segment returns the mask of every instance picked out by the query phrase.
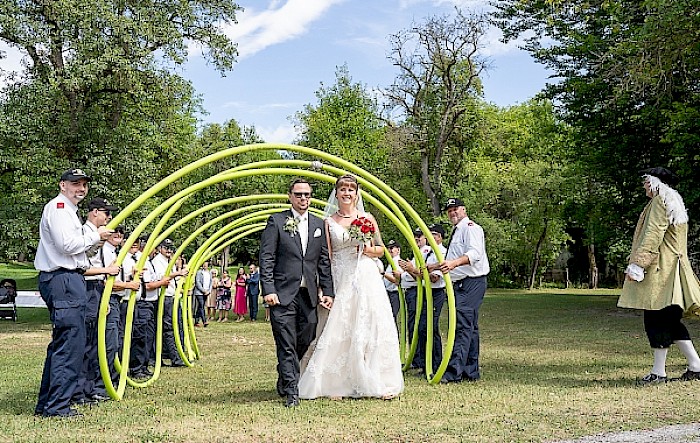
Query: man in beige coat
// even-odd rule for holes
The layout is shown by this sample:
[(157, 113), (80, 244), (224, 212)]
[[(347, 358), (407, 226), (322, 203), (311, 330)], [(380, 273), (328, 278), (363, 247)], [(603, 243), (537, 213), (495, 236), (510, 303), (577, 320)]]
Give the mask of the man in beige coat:
[(650, 199), (640, 216), (634, 235), (626, 278), (618, 304), (619, 307), (643, 310), (645, 331), (654, 354), (654, 364), (649, 374), (638, 381), (641, 385), (668, 382), (665, 367), (667, 353), (671, 344), (676, 344), (688, 360), (688, 368), (684, 374), (671, 380), (700, 380), (700, 359), (692, 343), (688, 331), (681, 321), (683, 314), (700, 315), (700, 285), (691, 268), (687, 255), (688, 217), (682, 198), (672, 187), (678, 183), (678, 177), (667, 169), (658, 167), (642, 171), (645, 193)]

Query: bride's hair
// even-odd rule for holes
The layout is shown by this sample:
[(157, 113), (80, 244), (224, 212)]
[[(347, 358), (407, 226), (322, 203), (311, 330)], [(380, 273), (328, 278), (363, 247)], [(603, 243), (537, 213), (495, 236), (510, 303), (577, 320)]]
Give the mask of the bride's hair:
[(337, 178), (334, 188), (331, 192), (324, 209), (324, 219), (329, 217), (338, 210), (338, 201), (336, 197), (337, 190), (343, 186), (349, 186), (353, 188), (357, 191), (357, 198), (355, 204), (355, 206), (360, 214), (364, 214), (364, 206), (361, 193), (360, 192), (360, 186), (356, 177), (351, 174), (346, 174)]
[(351, 174), (346, 174), (339, 177), (335, 184), (335, 190), (337, 191), (342, 185), (353, 186), (357, 190), (359, 195), (359, 189), (360, 187), (356, 177)]

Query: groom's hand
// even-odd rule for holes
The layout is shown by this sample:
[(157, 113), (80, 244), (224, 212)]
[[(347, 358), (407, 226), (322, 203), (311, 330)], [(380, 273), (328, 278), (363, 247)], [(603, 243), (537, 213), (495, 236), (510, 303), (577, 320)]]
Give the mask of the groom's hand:
[(322, 296), (320, 299), (320, 305), (329, 310), (332, 308), (333, 302), (334, 301), (333, 297), (327, 296)]
[(280, 303), (277, 294), (275, 293), (271, 293), (273, 294), (268, 294), (263, 297), (264, 302), (270, 306), (274, 306)]

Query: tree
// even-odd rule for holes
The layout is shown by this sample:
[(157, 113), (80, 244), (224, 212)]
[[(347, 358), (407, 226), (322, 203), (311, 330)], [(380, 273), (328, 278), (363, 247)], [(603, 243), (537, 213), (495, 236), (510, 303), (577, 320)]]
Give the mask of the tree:
[[(464, 149), (464, 144), (455, 145), (453, 138), (458, 132), (466, 132), (463, 119), (469, 110), (473, 108), (473, 100), (480, 92), (479, 74), (487, 67), (487, 62), (478, 52), (484, 39), (488, 22), (485, 15), (474, 13), (466, 14), (456, 8), (456, 15), (452, 17), (445, 16), (431, 17), (420, 23), (391, 37), (392, 51), (389, 58), (400, 71), (394, 82), (385, 93), (391, 107), (409, 130), (412, 144), (420, 155), (421, 182), (434, 216), (440, 215), (440, 191), (443, 174), (441, 166), (445, 158), (451, 156), (459, 158)], [(455, 149), (458, 154), (449, 153)]]
[(0, 245), (0, 258), (21, 258), (32, 253), (37, 241), (36, 225), (43, 204), (57, 192), (56, 175), (71, 166), (81, 166), (95, 176), (90, 195), (106, 196), (120, 207), (129, 203), (145, 189), (182, 165), (183, 155), (193, 144), (195, 132), (195, 113), (199, 106), (190, 83), (168, 72), (167, 63), (183, 63), (189, 43), (197, 43), (220, 71), (231, 68), (237, 49), (221, 32), (220, 23), (234, 20), (238, 6), (226, 0), (196, 0), (188, 2), (144, 2), (70, 0), (63, 2), (9, 0), (0, 3), (0, 39), (23, 51), (27, 57), (27, 68), (15, 83), (5, 87), (0, 98), (0, 228), (9, 234)]
[(532, 100), (521, 105), (504, 108), (483, 104), (479, 109), (480, 131), (476, 146), (464, 159), (464, 172), (455, 179), (453, 187), (447, 187), (442, 191), (463, 197), (470, 217), (483, 226), (487, 236), (487, 248), (494, 275), (501, 280), (495, 284), (535, 287), (544, 271), (553, 264), (568, 239), (564, 210), (576, 181), (575, 170), (569, 160), (569, 130), (566, 124), (557, 119), (552, 104), (545, 100)]
[[(287, 176), (262, 176), (248, 177), (242, 180), (224, 181), (197, 192), (185, 202), (180, 210), (180, 214), (187, 214), (207, 205), (230, 197), (279, 192), (286, 193), (286, 184), (290, 181)], [(221, 124), (207, 124), (201, 131), (191, 149), (185, 154), (186, 162), (190, 163), (214, 153), (234, 147), (262, 142), (254, 127), (242, 127), (233, 119)], [(184, 177), (182, 181), (168, 190), (169, 195), (188, 186), (195, 184), (234, 167), (254, 162), (280, 158), (279, 154), (273, 151), (250, 151), (232, 157), (228, 157), (202, 167)], [(258, 237), (246, 237), (228, 247), (223, 251), (221, 264), (226, 265), (239, 263), (244, 264), (257, 259)], [(256, 202), (248, 202), (233, 206), (220, 207), (211, 210), (186, 225), (184, 232), (191, 233), (208, 221), (224, 213)], [(221, 224), (208, 229), (186, 252), (191, 253), (219, 228)]]
[(211, 61), (222, 72), (231, 68), (237, 50), (219, 28), (220, 23), (234, 21), (238, 6), (228, 0), (196, 0), (188, 2), (171, 2), (158, 0), (151, 2), (132, 2), (120, 0), (70, 0), (63, 2), (8, 0), (0, 4), (0, 39), (23, 51), (31, 60), (26, 69), (26, 80), (40, 84), (49, 90), (57, 109), (64, 110), (63, 133), (58, 145), (53, 147), (68, 156), (94, 120), (92, 115), (95, 105), (102, 101), (112, 102), (108, 112), (100, 116), (109, 121), (114, 128), (118, 125), (125, 105), (160, 87), (156, 58), (178, 64), (184, 62), (187, 54), (187, 45), (193, 43), (200, 44)]
[[(700, 157), (700, 141), (697, 136), (699, 108), (697, 85), (700, 79), (698, 56), (700, 36), (697, 32), (700, 6), (696, 1), (651, 0), (643, 1), (565, 1), (543, 2), (504, 0), (494, 2), (498, 10), (495, 20), (507, 40), (529, 33), (525, 47), (537, 60), (551, 68), (561, 82), (547, 86), (547, 95), (561, 104), (562, 117), (571, 124), (579, 151), (579, 169), (587, 173), (588, 193), (580, 212), (585, 217), (576, 221), (579, 225), (592, 228), (588, 232), (589, 246), (605, 255), (605, 247), (621, 243), (620, 235), (628, 238), (645, 198), (641, 191), (638, 171), (646, 167), (664, 165), (676, 170), (683, 178), (680, 190), (691, 213), (700, 209), (700, 195), (696, 170)], [(698, 241), (696, 231), (690, 235), (690, 243)]]
[(383, 175), (386, 171), (386, 167), (389, 154), (384, 144), (384, 130), (376, 101), (367, 91), (365, 86), (359, 83), (354, 83), (346, 65), (336, 68), (336, 81), (329, 88), (321, 84), (315, 95), (318, 103), (305, 105), (303, 111), (295, 113), (294, 122), (299, 135), (296, 144), (314, 148), (340, 157), (361, 167), (374, 174)]

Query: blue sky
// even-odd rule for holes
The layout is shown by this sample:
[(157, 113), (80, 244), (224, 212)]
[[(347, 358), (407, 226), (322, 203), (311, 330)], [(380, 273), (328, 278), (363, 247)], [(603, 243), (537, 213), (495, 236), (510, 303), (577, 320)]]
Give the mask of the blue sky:
[[(292, 142), (297, 134), (288, 118), (308, 104), (316, 104), (315, 93), (322, 84), (334, 84), (336, 67), (347, 64), (351, 77), (371, 90), (389, 87), (398, 72), (388, 59), (390, 35), (407, 28), (431, 15), (453, 14), (455, 6), (476, 10), (488, 8), (486, 0), (239, 0), (238, 4), (246, 9), (237, 16), (238, 23), (224, 26), (226, 34), (238, 44), (240, 56), (232, 71), (223, 77), (202, 59), (195, 47), (186, 65), (177, 68), (178, 73), (192, 81), (196, 90), (201, 96), (208, 115), (201, 116), (202, 122), (222, 122), (234, 118), (242, 125), (256, 127), (258, 133), (268, 142)], [(522, 103), (540, 91), (548, 80), (548, 73), (543, 67), (534, 63), (528, 54), (518, 49), (516, 43), (505, 45), (499, 42), (500, 32), (494, 29), (488, 33), (482, 53), (491, 59), (491, 68), (483, 77), (485, 99), (500, 106)], [(18, 68), (21, 55), (0, 43), (0, 51), (7, 50), (7, 58), (0, 61), (4, 69)]]

